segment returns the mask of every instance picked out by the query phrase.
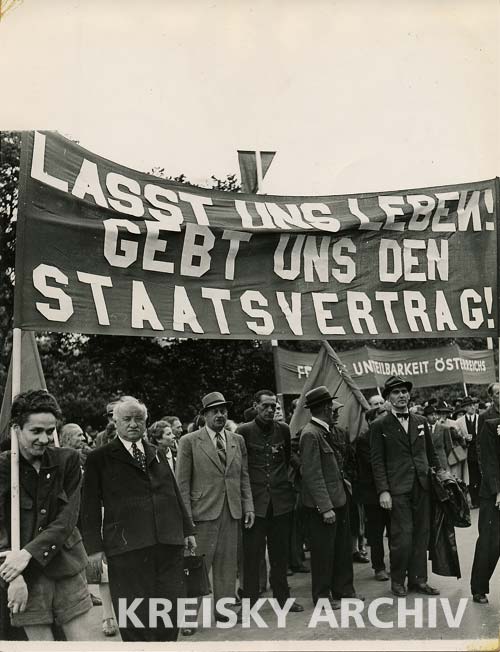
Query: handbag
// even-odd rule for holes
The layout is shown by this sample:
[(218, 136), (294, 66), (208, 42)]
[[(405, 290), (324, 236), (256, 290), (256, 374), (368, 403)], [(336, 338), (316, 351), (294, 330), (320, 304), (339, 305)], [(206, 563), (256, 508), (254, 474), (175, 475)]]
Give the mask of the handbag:
[(467, 453), (463, 447), (459, 443), (458, 445), (453, 446), (448, 455), (447, 460), (449, 465), (452, 466), (459, 463), (464, 462), (467, 458)]
[(187, 597), (199, 597), (211, 593), (211, 589), (208, 574), (206, 567), (204, 556), (202, 556), (191, 554), (192, 555), (185, 556), (183, 565), (186, 594)]

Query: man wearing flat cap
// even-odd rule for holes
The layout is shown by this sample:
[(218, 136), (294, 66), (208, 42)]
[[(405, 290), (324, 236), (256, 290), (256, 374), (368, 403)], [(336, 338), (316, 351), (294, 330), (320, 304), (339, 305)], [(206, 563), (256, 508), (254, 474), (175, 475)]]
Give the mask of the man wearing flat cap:
[[(254, 604), (259, 597), (259, 565), (267, 543), (270, 565), (270, 583), (274, 597), (282, 607), (290, 596), (287, 573), (290, 533), (296, 496), (288, 475), (291, 453), (290, 431), (287, 424), (275, 419), (278, 402), (273, 390), (262, 389), (255, 393), (253, 406), (256, 411), (256, 417), (251, 422), (240, 425), (237, 431), (244, 438), (248, 453), (249, 474), (256, 516), (254, 527), (243, 532), (244, 595)], [(288, 611), (301, 612), (304, 608), (295, 600)]]
[(458, 431), (465, 440), (467, 444), (467, 475), (469, 492), (473, 509), (479, 505), (479, 490), (481, 479), (478, 456), (479, 439), (479, 416), (476, 411), (475, 404), (472, 398), (468, 396), (463, 399), (461, 404), (465, 411), (465, 414), (459, 417), (456, 421)]
[(396, 376), (391, 376), (385, 383), (382, 394), (391, 406), (391, 410), (374, 421), (371, 426), (371, 462), (381, 508), (391, 510), (391, 536), (390, 547), (391, 589), (394, 596), (403, 597), (408, 593), (404, 582), (408, 576), (408, 589), (427, 595), (438, 595), (439, 591), (427, 584), (427, 551), (430, 533), (430, 489), (429, 466), (442, 470), (433, 445), (427, 421), (424, 417), (407, 411), (412, 383)]
[[(208, 572), (212, 568), (214, 608), (220, 598), (233, 598), (236, 590), (237, 562), (237, 550), (240, 520), (244, 516), (244, 528), (252, 527), (254, 520), (254, 509), (248, 473), (246, 445), (242, 437), (225, 428), (228, 412), (227, 408), (230, 404), (220, 392), (212, 392), (203, 397), (201, 412), (205, 420), (205, 426), (179, 439), (176, 472), (180, 491), (190, 515), (195, 523), (198, 554), (204, 555)], [(215, 620), (224, 621), (228, 619), (215, 609)]]
[(349, 512), (345, 487), (341, 471), (334, 452), (335, 446), (331, 431), (338, 418), (338, 411), (342, 406), (324, 385), (308, 391), (305, 398), (305, 407), (311, 411), (311, 421), (303, 428), (300, 438), (300, 450), (302, 477), (301, 496), (309, 530), (311, 555), (312, 595), (314, 605), (321, 598), (332, 599), (332, 608), (340, 608), (341, 598), (358, 598), (353, 585), (353, 568)]

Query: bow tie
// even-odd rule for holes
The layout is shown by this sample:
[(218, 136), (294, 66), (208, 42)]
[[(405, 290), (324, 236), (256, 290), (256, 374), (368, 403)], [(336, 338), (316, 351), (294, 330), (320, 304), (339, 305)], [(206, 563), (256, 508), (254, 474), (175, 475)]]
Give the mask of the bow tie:
[(407, 420), (409, 417), (409, 413), (405, 412), (403, 413), (395, 413), (395, 416), (399, 419), (403, 420)]

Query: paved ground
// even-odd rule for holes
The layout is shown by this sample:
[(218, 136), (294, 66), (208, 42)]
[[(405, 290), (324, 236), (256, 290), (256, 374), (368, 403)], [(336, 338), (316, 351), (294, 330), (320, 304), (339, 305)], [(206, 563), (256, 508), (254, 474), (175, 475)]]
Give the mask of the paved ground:
[[(297, 574), (289, 578), (292, 595), (298, 599), (305, 608), (305, 612), (288, 614), (285, 628), (277, 628), (276, 616), (268, 603), (260, 612), (265, 622), (270, 626), (266, 629), (247, 628), (237, 625), (233, 629), (206, 628), (200, 627), (193, 637), (179, 637), (182, 641), (196, 647), (198, 642), (278, 640), (344, 641), (361, 640), (371, 641), (382, 640), (483, 639), (498, 639), (500, 619), (500, 563), (493, 577), (489, 605), (474, 604), (470, 598), (470, 573), (477, 532), (477, 521), (478, 511), (474, 510), (472, 514), (473, 522), (470, 528), (456, 530), (463, 577), (459, 580), (430, 575), (430, 582), (442, 591), (438, 599), (410, 594), (405, 602), (408, 609), (420, 604), (423, 608), (423, 621), (420, 627), (416, 624), (414, 616), (408, 616), (406, 626), (399, 622), (395, 599), (389, 592), (389, 582), (378, 582), (373, 579), (373, 573), (369, 564), (355, 564), (355, 584), (358, 592), (365, 595), (366, 599), (356, 627), (353, 618), (342, 624), (340, 612), (334, 611), (335, 622), (320, 622), (314, 627), (309, 626), (314, 611), (310, 595), (310, 574)], [(368, 612), (370, 605), (374, 608), (376, 598), (393, 599), (393, 605), (383, 604), (376, 610), (380, 621), (393, 622), (393, 627), (381, 629), (369, 621)], [(96, 607), (92, 613), (94, 625), (88, 640), (119, 641), (119, 636), (107, 639), (101, 634), (100, 608)], [(449, 619), (456, 615), (462, 598), (464, 611), (459, 628), (451, 627), (447, 624), (446, 611), (449, 607)], [(434, 612), (436, 626), (431, 626)], [(444, 605), (440, 599), (446, 598)]]

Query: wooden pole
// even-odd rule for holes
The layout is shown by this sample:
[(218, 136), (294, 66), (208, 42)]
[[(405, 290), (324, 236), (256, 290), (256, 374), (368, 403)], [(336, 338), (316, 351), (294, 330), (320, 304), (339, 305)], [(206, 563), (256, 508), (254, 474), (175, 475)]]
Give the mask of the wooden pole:
[(263, 179), (262, 163), (260, 150), (256, 150), (255, 155), (256, 153), (256, 162), (257, 184), (257, 192), (258, 194), (262, 193)]
[(468, 395), (467, 384), (464, 382), (463, 381), (463, 385), (465, 397), (469, 396)]
[[(11, 550), (16, 551), (20, 550), (20, 505), (19, 482), (19, 446), (16, 432), (14, 428), (11, 428)], [(21, 391), (21, 345), (22, 331), (18, 328), (13, 328), (12, 366), (12, 401)]]
[(275, 379), (277, 398), (280, 403), (282, 408), (283, 414), (285, 414), (284, 409), (285, 409), (280, 370), (278, 355), (278, 340), (271, 340), (272, 349), (273, 355), (273, 360)]

